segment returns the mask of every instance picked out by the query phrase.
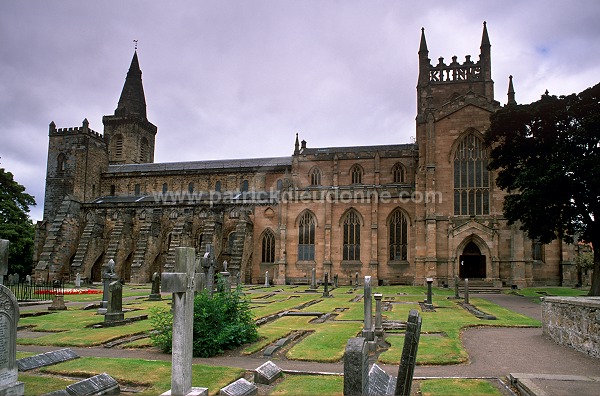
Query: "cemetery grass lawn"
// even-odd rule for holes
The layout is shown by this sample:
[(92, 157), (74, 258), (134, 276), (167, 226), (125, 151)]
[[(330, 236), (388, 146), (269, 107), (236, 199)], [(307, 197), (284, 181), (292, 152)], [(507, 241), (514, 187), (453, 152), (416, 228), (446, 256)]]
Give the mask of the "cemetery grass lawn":
[(284, 379), (276, 385), (270, 395), (282, 396), (286, 395), (311, 396), (316, 394), (325, 396), (328, 395), (343, 395), (343, 376), (305, 375), (285, 375)]
[(478, 395), (483, 396), (487, 395), (494, 396), (499, 396), (503, 395), (493, 384), (488, 381), (479, 379), (432, 379), (420, 381), (420, 391), (423, 396), (436, 396), (440, 395), (449, 396)]
[(40, 395), (67, 388), (65, 387), (78, 381), (74, 380), (70, 380), (58, 377), (43, 375), (39, 375), (24, 373), (20, 372), (17, 379), (25, 384), (25, 392), (24, 396), (35, 396)]
[[(279, 294), (275, 294), (269, 298), (263, 299), (259, 299), (253, 298), (250, 304), (252, 307), (252, 314), (254, 315), (254, 319), (257, 319), (283, 311), (288, 310), (312, 300), (316, 300), (317, 299), (315, 295), (307, 294), (301, 294), (299, 295), (295, 294), (291, 295)], [(268, 302), (275, 301), (267, 304), (259, 304), (257, 301)]]
[(544, 296), (587, 296), (589, 289), (576, 288), (566, 287), (537, 287), (533, 288), (525, 288), (518, 290), (511, 290), (506, 293), (519, 295), (524, 296), (528, 298), (537, 303), (541, 303), (540, 298)]
[[(126, 386), (146, 388), (141, 392), (135, 394), (139, 396), (154, 396), (170, 389), (171, 385), (171, 363), (167, 361), (161, 361), (137, 359), (81, 357), (81, 358), (40, 369), (42, 373), (58, 375), (79, 376), (85, 378), (105, 372), (109, 374), (121, 384)], [(195, 386), (208, 387), (211, 395), (218, 394), (219, 389), (241, 377), (245, 373), (243, 369), (219, 366), (193, 365), (192, 372), (192, 382)], [(29, 389), (29, 384), (25, 380), (25, 389)], [(32, 394), (42, 394), (48, 392), (47, 388), (42, 392)]]

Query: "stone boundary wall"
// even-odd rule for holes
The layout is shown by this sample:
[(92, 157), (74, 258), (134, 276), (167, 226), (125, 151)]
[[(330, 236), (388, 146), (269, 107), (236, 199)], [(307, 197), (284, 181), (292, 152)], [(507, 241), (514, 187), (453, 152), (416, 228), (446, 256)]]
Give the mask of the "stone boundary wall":
[(544, 297), (541, 304), (542, 312), (542, 320), (543, 334), (549, 337), (558, 344), (570, 347), (576, 350), (584, 353), (592, 357), (600, 359), (600, 297)]

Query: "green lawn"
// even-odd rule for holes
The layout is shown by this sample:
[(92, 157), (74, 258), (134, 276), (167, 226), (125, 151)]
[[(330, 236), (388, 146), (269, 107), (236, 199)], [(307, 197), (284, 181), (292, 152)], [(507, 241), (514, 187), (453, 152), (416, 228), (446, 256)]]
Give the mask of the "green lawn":
[(589, 293), (589, 289), (576, 288), (564, 287), (535, 287), (533, 288), (525, 288), (518, 290), (512, 290), (506, 293), (510, 293), (527, 297), (528, 298), (537, 303), (540, 303), (540, 297), (547, 296), (585, 296)]

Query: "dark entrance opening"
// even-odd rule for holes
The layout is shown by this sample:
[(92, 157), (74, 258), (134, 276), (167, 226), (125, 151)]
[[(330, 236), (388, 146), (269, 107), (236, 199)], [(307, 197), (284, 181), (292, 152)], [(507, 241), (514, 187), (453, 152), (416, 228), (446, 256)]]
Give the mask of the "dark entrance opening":
[(463, 254), (459, 258), (459, 278), (486, 278), (486, 256), (482, 255), (480, 250), (476, 244), (472, 241), (467, 244), (463, 250)]

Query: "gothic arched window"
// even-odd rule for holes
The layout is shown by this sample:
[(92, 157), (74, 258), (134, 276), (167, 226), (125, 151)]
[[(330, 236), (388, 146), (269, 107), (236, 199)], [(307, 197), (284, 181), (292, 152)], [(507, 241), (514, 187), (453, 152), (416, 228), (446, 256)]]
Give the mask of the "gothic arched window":
[(307, 211), (302, 216), (299, 223), (298, 257), (298, 261), (313, 261), (315, 257), (315, 220), (313, 214)]
[(249, 188), (249, 184), (248, 180), (243, 180), (241, 188), (242, 193), (243, 192), (247, 192)]
[(64, 153), (60, 153), (58, 156), (57, 161), (57, 169), (58, 173), (61, 173), (65, 171), (66, 169), (66, 156)]
[(310, 185), (313, 186), (320, 186), (321, 184), (321, 171), (317, 168), (313, 168), (310, 173)]
[(217, 181), (215, 184), (215, 191), (217, 192), (221, 192), (221, 181)]
[(362, 184), (363, 171), (361, 167), (358, 165), (354, 165), (351, 169), (350, 174), (351, 172), (351, 183), (354, 184)]
[(458, 145), (454, 157), (454, 215), (489, 215), (490, 187), (488, 165), (488, 152), (482, 139), (481, 139), (473, 133), (468, 133)]
[(275, 236), (271, 230), (267, 229), (263, 235), (262, 244), (262, 263), (275, 263)]
[(392, 169), (393, 181), (393, 183), (404, 183), (405, 181), (405, 174), (403, 165), (400, 164), (400, 163), (396, 163)]
[(358, 214), (353, 210), (352, 210), (346, 214), (343, 224), (343, 261), (360, 261), (360, 220)]
[(396, 209), (390, 217), (388, 226), (389, 232), (389, 259), (392, 261), (400, 261), (407, 260), (407, 237), (408, 229), (406, 217), (400, 209)]

